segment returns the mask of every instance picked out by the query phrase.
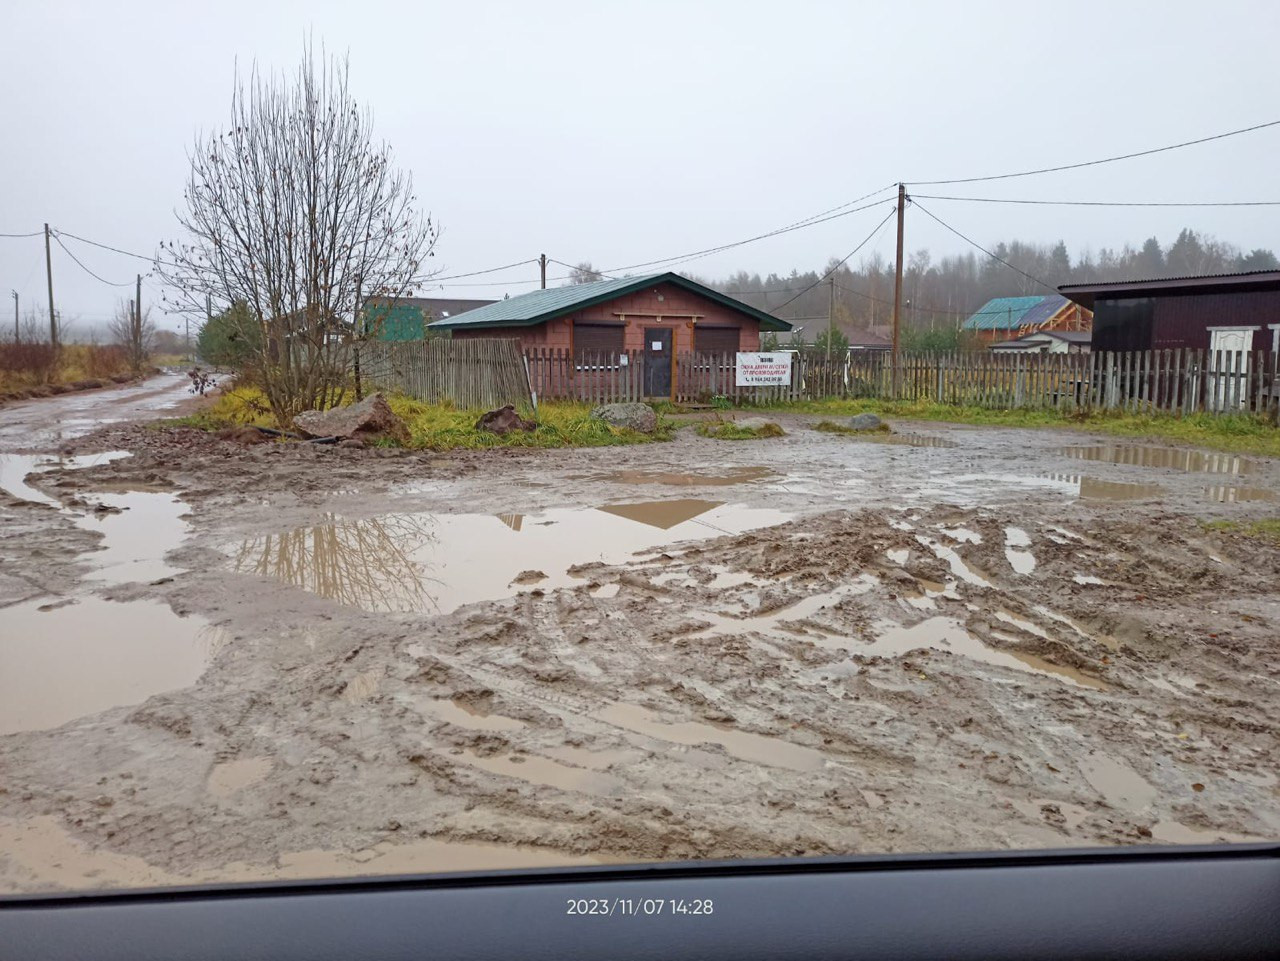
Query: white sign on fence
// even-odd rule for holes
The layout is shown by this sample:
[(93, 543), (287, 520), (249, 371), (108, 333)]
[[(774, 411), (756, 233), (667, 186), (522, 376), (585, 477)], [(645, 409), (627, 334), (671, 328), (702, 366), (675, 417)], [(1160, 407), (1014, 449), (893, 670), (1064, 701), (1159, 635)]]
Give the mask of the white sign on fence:
[(736, 356), (736, 386), (752, 386), (789, 385), (791, 381), (791, 373), (792, 353), (788, 352), (756, 353), (738, 352)]

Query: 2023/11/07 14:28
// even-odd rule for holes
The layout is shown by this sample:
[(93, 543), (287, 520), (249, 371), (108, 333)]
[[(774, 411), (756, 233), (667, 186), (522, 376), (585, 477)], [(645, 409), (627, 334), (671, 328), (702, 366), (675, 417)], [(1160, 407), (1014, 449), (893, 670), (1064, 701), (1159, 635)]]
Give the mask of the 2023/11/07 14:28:
[(714, 912), (714, 902), (710, 899), (615, 898), (611, 899), (568, 899), (566, 903), (566, 914), (582, 916), (610, 916), (649, 917), (667, 915), (708, 916)]

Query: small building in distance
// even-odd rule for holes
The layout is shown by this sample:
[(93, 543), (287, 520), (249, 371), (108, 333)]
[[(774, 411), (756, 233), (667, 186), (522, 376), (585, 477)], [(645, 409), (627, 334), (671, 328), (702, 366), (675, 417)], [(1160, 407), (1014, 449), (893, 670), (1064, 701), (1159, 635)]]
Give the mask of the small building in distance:
[(1064, 331), (1048, 330), (1025, 334), (1015, 339), (991, 343), (990, 348), (994, 352), (1027, 354), (1046, 353), (1090, 353), (1092, 333), (1088, 331)]
[(1094, 311), (1092, 343), (1093, 351), (1138, 351), (1182, 348), (1230, 351), (1280, 350), (1280, 271), (1270, 270), (1227, 274), (1060, 286), (1060, 291), (1083, 309)]
[(427, 332), (450, 331), (454, 339), (470, 337), (518, 339), (525, 350), (547, 349), (568, 351), (578, 363), (608, 363), (611, 355), (621, 363), (624, 352), (644, 352), (646, 396), (670, 395), (676, 355), (688, 352), (729, 353), (760, 350), (760, 332), (792, 330), (789, 323), (678, 274), (669, 272), (638, 277), (624, 277), (529, 292), (428, 324)]
[(1093, 317), (1089, 310), (1061, 295), (1036, 295), (1021, 297), (992, 298), (962, 324), (962, 329), (987, 342), (1003, 341), (1027, 333), (1050, 330), (1059, 331), (1090, 331)]
[(365, 330), (373, 332), (377, 339), (389, 341), (419, 340), (424, 338), (427, 325), (438, 320), (447, 319), (465, 312), (489, 305), (496, 301), (485, 299), (471, 299), (416, 297), (404, 297), (389, 301), (370, 298), (363, 310)]

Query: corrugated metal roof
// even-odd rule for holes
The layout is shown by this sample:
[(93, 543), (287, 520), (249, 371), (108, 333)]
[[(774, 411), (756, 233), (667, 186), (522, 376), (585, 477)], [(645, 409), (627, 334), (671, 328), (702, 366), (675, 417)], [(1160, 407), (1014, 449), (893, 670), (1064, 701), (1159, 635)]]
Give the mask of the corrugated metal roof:
[(962, 326), (966, 330), (1005, 330), (1016, 329), (1024, 323), (1022, 319), (1027, 312), (1041, 304), (1046, 298), (1042, 296), (1029, 296), (1025, 297), (1015, 297), (993, 298), (966, 320)]
[(1070, 301), (1066, 297), (1059, 295), (1047, 295), (1036, 305), (1023, 314), (1020, 325), (1029, 326), (1047, 322), (1064, 307), (1069, 305)]
[(1062, 285), (1057, 289), (1076, 303), (1093, 310), (1095, 299), (1119, 299), (1148, 296), (1159, 293), (1189, 293), (1234, 290), (1245, 291), (1280, 288), (1280, 270), (1259, 270), (1235, 273), (1195, 275), (1139, 280)]
[(435, 322), (427, 325), (433, 329), (533, 326), (658, 283), (672, 283), (757, 319), (763, 330), (785, 331), (792, 329), (790, 324), (733, 298), (676, 274), (668, 272), (659, 274), (603, 280), (582, 284), (533, 291)]

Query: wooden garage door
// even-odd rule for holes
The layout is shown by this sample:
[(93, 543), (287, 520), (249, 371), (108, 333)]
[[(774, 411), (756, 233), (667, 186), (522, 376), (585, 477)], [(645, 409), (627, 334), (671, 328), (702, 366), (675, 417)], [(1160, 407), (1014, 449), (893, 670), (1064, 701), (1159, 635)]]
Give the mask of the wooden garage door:
[(575, 324), (573, 331), (575, 359), (580, 360), (587, 354), (593, 362), (598, 362), (607, 355), (613, 355), (610, 359), (616, 363), (616, 355), (623, 351), (625, 328), (621, 325), (589, 324)]
[(694, 348), (696, 352), (733, 353), (738, 352), (740, 340), (740, 327), (709, 327), (695, 326)]

